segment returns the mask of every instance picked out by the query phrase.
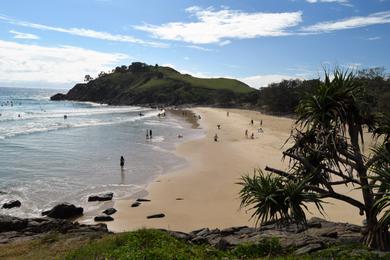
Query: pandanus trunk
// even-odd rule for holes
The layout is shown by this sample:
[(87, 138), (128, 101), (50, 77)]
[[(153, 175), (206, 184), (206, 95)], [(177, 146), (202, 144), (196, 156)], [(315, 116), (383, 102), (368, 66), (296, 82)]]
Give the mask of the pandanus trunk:
[(359, 135), (358, 127), (353, 123), (349, 125), (349, 133), (355, 156), (354, 160), (356, 164), (356, 171), (360, 180), (362, 187), (362, 192), (364, 204), (366, 209), (365, 210), (367, 225), (365, 232), (363, 241), (365, 245), (371, 248), (378, 249), (384, 251), (390, 250), (390, 234), (387, 227), (380, 226), (378, 222), (377, 217), (372, 211), (374, 203), (374, 195), (372, 189), (369, 184), (367, 176), (367, 169), (365, 165), (358, 141)]
[(373, 217), (367, 219), (367, 225), (366, 229), (364, 233), (363, 243), (367, 246), (371, 248), (377, 249), (383, 251), (390, 251), (390, 233), (387, 227), (386, 226), (384, 227), (378, 224), (377, 218), (375, 216), (371, 216)]

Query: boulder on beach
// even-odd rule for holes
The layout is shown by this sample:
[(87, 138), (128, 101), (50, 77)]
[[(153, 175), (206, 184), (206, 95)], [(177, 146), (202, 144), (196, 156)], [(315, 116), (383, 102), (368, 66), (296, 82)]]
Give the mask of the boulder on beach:
[(131, 207), (137, 207), (141, 205), (141, 203), (139, 202), (135, 202), (131, 204)]
[(160, 218), (166, 217), (165, 216), (165, 214), (161, 213), (157, 214), (155, 214), (147, 216), (147, 219)]
[(107, 215), (101, 215), (97, 216), (93, 219), (96, 221), (102, 222), (103, 221), (112, 221), (114, 220), (111, 216)]
[(135, 201), (140, 202), (149, 202), (152, 200), (141, 198), (139, 198)]
[(114, 208), (109, 208), (103, 211), (103, 213), (107, 215), (111, 215), (117, 212), (118, 211)]
[(42, 215), (58, 219), (68, 219), (77, 217), (82, 215), (83, 213), (83, 208), (81, 207), (76, 207), (75, 205), (66, 203), (62, 203), (57, 205), (51, 209), (46, 211), (42, 212)]
[(111, 191), (110, 193), (95, 195), (89, 196), (88, 199), (89, 202), (96, 201), (107, 201), (112, 200), (113, 196), (113, 194)]
[(9, 209), (17, 207), (20, 207), (21, 206), (21, 202), (18, 200), (14, 200), (10, 201), (6, 203), (5, 202), (2, 206), (3, 209)]

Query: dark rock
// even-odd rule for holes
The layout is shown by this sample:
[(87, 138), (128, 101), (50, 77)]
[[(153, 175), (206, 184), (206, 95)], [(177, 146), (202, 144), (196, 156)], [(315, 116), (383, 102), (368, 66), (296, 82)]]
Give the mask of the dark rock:
[(131, 207), (137, 207), (141, 205), (141, 203), (139, 202), (135, 202), (131, 204)]
[(94, 221), (101, 221), (99, 222), (104, 221), (111, 221), (115, 220), (110, 216), (106, 215), (98, 215), (100, 216), (96, 216), (94, 219)]
[(216, 248), (221, 250), (225, 251), (230, 248), (230, 244), (229, 243), (226, 239), (222, 238), (220, 239), (219, 239), (217, 243), (215, 245)]
[(62, 204), (57, 205), (50, 210), (42, 212), (42, 215), (58, 219), (68, 219), (78, 217), (82, 215), (83, 213), (83, 208), (81, 207), (76, 207), (75, 205), (66, 203), (62, 203)]
[(296, 255), (300, 255), (310, 253), (321, 249), (325, 247), (323, 245), (319, 243), (314, 243), (316, 244), (309, 244), (296, 250), (293, 254)]
[(107, 215), (111, 215), (117, 212), (118, 211), (114, 208), (109, 208), (103, 211), (103, 213)]
[(189, 234), (183, 232), (175, 231), (169, 231), (169, 234), (178, 239), (180, 239), (186, 241), (190, 240), (194, 237)]
[(11, 201), (10, 201), (6, 203), (5, 202), (2, 206), (2, 208), (7, 209), (16, 208), (14, 207), (19, 207), (21, 206), (21, 202), (18, 200), (13, 200)]
[(201, 231), (196, 234), (196, 236), (204, 236), (202, 237), (209, 235), (210, 234), (210, 230), (207, 228), (202, 229)]
[(176, 200), (185, 200), (182, 198), (176, 198)]
[(41, 238), (50, 232), (68, 233), (78, 237), (99, 237), (108, 232), (107, 226), (101, 223), (96, 225), (81, 225), (76, 222), (74, 223), (68, 220), (48, 218), (35, 218), (25, 219), (9, 216), (0, 215), (0, 244), (4, 244), (16, 241), (24, 241), (34, 239)]
[(329, 232), (321, 234), (321, 236), (326, 237), (333, 238), (337, 238), (338, 236), (338, 232), (336, 231), (333, 231)]
[(27, 226), (28, 222), (26, 219), (23, 219), (15, 217), (4, 215), (0, 215), (0, 232), (16, 231), (19, 230), (23, 229)]
[(152, 200), (141, 198), (139, 198), (135, 201), (138, 202), (149, 202)]
[(102, 194), (89, 196), (88, 200), (89, 202), (96, 201), (107, 201), (112, 200), (113, 196), (113, 193), (105, 193), (107, 194)]
[(57, 94), (56, 94), (50, 98), (51, 100), (56, 101), (64, 100), (66, 99), (66, 95), (59, 93)]
[(1, 191), (0, 190), (0, 195), (4, 195), (8, 193)]
[(190, 241), (193, 243), (196, 244), (200, 245), (198, 244), (203, 244), (207, 243), (207, 239), (206, 238), (201, 236), (198, 236), (194, 238)]
[(165, 214), (161, 213), (157, 214), (147, 216), (147, 219), (160, 218), (166, 217), (165, 216)]

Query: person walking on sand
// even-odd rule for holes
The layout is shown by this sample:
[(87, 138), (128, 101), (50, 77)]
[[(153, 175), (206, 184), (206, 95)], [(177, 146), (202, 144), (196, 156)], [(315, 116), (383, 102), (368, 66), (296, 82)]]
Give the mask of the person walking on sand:
[(150, 139), (149, 138), (149, 130), (146, 130), (146, 140)]
[(229, 117), (229, 111), (227, 111), (227, 117)]
[(248, 129), (246, 129), (245, 131), (245, 135), (248, 139)]
[(264, 121), (260, 120), (260, 126), (262, 127), (263, 122)]
[(251, 139), (254, 139), (254, 133), (251, 134)]
[(222, 127), (221, 126), (219, 123), (217, 126), (218, 130)]
[(150, 128), (149, 132), (149, 136), (151, 140), (152, 138), (152, 130)]
[(218, 136), (219, 135), (215, 134), (214, 139), (215, 142), (218, 142)]
[(253, 119), (251, 119), (251, 123), (250, 123), (253, 127)]
[(123, 156), (121, 156), (120, 159), (120, 165), (122, 169), (124, 166), (125, 160)]

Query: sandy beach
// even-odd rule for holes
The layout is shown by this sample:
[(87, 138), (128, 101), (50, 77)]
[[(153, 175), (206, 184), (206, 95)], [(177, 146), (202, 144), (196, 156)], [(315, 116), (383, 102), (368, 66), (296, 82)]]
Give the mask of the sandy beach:
[[(107, 223), (109, 229), (115, 232), (127, 231), (146, 227), (185, 231), (189, 231), (203, 227), (216, 228), (221, 228), (244, 225), (253, 226), (255, 222), (250, 220), (250, 213), (239, 208), (240, 202), (238, 195), (240, 187), (237, 183), (241, 175), (248, 173), (252, 174), (255, 167), (263, 169), (267, 166), (286, 170), (288, 162), (282, 162), (282, 146), (288, 137), (294, 122), (292, 119), (265, 115), (254, 111), (232, 109), (200, 108), (193, 108), (193, 112), (201, 116), (199, 131), (204, 131), (205, 136), (199, 139), (187, 141), (179, 145), (176, 152), (178, 156), (184, 157), (188, 162), (188, 167), (160, 176), (151, 184), (147, 188), (148, 194), (145, 198), (150, 199), (150, 202), (143, 202), (139, 207), (133, 208), (129, 206), (134, 202), (130, 199), (116, 200), (114, 207), (119, 211), (114, 215), (115, 221)], [(357, 213), (355, 208), (345, 203), (329, 200), (325, 206), (326, 218), (331, 220), (350, 223), (361, 224), (363, 218)], [(359, 198), (359, 190), (351, 191), (350, 187), (340, 186), (337, 190), (344, 193), (352, 194), (355, 198)], [(147, 219), (146, 216), (163, 212), (166, 217), (157, 219)], [(254, 132), (255, 139), (245, 138), (245, 129), (247, 128), (250, 136)], [(263, 133), (258, 133), (257, 129), (260, 127), (260, 120), (263, 120)], [(214, 142), (213, 137), (217, 133), (220, 141)], [(320, 216), (314, 208), (310, 207), (315, 216)], [(250, 119), (254, 119), (254, 126), (250, 125)], [(217, 124), (221, 124), (221, 129), (217, 130)]]

